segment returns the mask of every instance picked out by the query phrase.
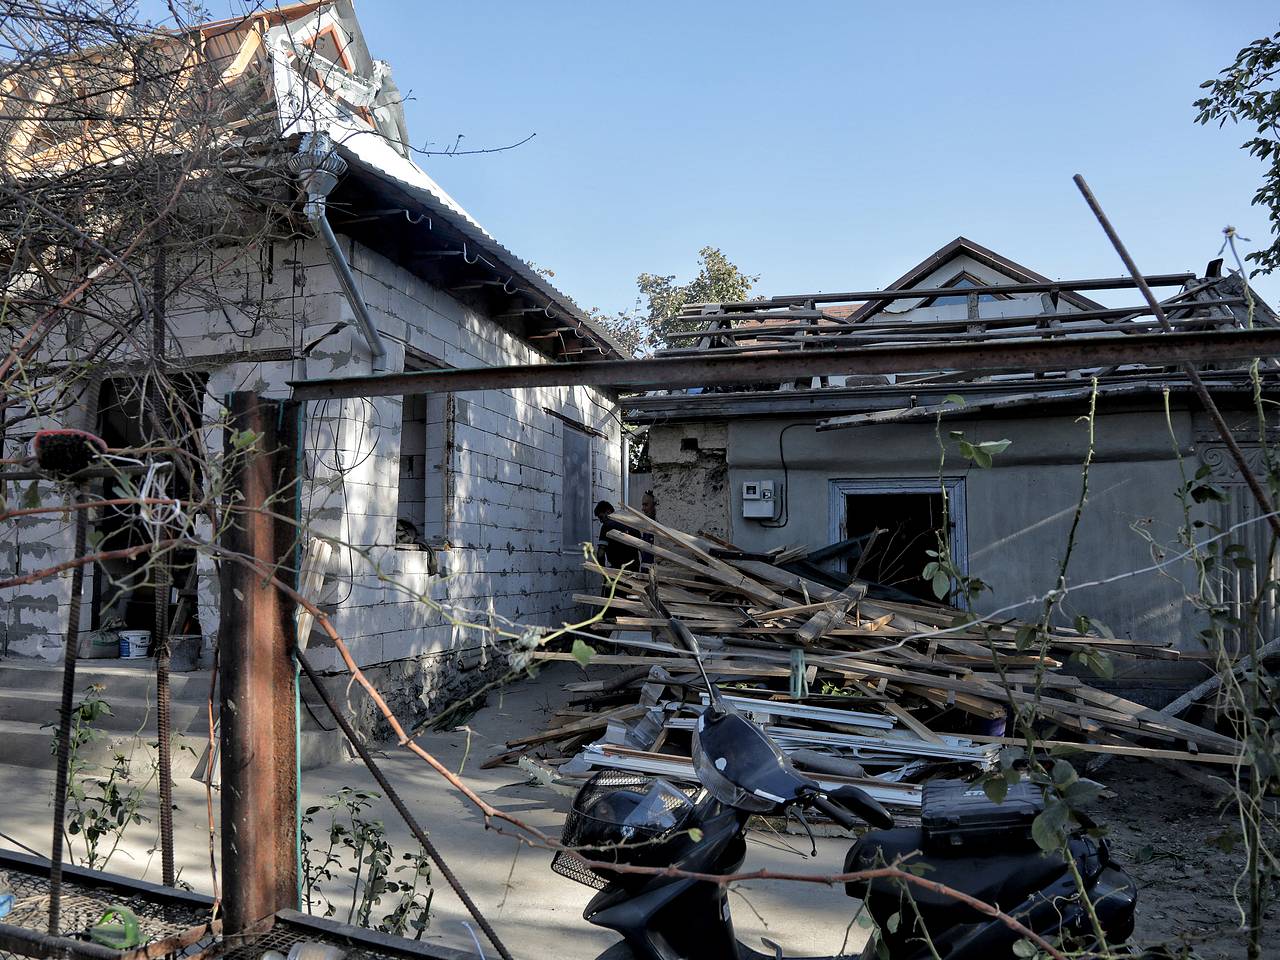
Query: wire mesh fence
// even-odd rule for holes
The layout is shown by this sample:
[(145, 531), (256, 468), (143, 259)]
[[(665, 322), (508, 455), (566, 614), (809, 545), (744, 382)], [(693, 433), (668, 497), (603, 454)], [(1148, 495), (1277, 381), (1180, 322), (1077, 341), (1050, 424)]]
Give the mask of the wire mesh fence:
[[(57, 946), (71, 955), (99, 958), (106, 947), (89, 939), (89, 932), (111, 908), (124, 907), (138, 919), (138, 937), (144, 944), (165, 941), (206, 925), (210, 919), (213, 902), (207, 897), (71, 867), (64, 867), (58, 935), (62, 942)], [(0, 960), (26, 956), (47, 956), (52, 950), (47, 928), (51, 890), (48, 862), (38, 858), (0, 851), (0, 888), (14, 895), (12, 910), (0, 920)], [(198, 944), (200, 939), (194, 932), (191, 938)], [(204, 945), (212, 943), (211, 936)]]
[[(64, 867), (59, 929), (56, 938), (46, 935), (51, 889), (48, 860), (0, 850), (0, 892), (12, 893), (14, 901), (11, 911), (0, 919), (0, 960), (56, 956), (70, 960), (259, 960), (270, 950), (290, 958), (295, 947), (309, 945), (295, 960), (473, 960), (481, 954), (393, 936), (289, 910), (277, 914), (268, 930), (248, 938), (221, 939), (210, 926), (214, 904), (207, 896), (73, 867)], [(116, 950), (90, 939), (89, 932), (111, 908), (124, 907), (138, 919), (139, 950)]]

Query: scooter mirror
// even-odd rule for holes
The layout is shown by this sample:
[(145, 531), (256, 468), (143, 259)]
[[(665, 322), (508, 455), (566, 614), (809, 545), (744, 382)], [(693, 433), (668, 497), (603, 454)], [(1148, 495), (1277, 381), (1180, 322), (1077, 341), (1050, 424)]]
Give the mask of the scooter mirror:
[(725, 707), (717, 687), (711, 682), (702, 662), (700, 651), (696, 638), (681, 621), (675, 618), (670, 618), (668, 622), (672, 631), (689, 650), (694, 657), (707, 688), (712, 707), (719, 713), (725, 712)]

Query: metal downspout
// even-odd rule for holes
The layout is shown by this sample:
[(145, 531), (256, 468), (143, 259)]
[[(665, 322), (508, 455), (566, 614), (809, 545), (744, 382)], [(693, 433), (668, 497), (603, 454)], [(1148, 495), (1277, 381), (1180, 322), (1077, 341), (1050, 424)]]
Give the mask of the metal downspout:
[(356, 279), (337, 238), (325, 214), (325, 201), (322, 197), (309, 199), (304, 207), (304, 212), (325, 244), (330, 260), (344, 289), (347, 299), (355, 314), (359, 327), (372, 355), (372, 367), (374, 372), (386, 372), (386, 349), (369, 313), (367, 305), (356, 284)]
[(304, 207), (304, 214), (322, 240), (372, 356), (373, 372), (386, 371), (386, 349), (370, 315), (367, 305), (357, 285), (353, 271), (326, 216), (326, 199), (347, 170), (347, 164), (336, 152), (332, 141), (326, 133), (309, 133), (304, 136), (297, 152), (286, 163), (288, 170), (296, 176), (307, 197)]

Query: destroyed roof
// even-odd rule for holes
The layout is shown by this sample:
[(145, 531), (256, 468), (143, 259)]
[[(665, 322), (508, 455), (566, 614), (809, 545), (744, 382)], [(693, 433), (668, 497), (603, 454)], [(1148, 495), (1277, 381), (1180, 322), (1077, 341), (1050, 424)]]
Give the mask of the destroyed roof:
[[(889, 285), (889, 289), (901, 289), (922, 286), (953, 286), (951, 279), (941, 283), (928, 283), (929, 277), (964, 256), (988, 267), (1010, 282), (1034, 283), (1039, 282), (1049, 283), (1050, 279), (963, 236), (959, 236), (934, 252)], [(847, 315), (851, 323), (867, 319), (890, 305), (888, 301), (876, 301), (862, 304)], [(1063, 299), (1083, 310), (1102, 309), (1102, 304), (1072, 292), (1064, 292)]]
[[(1051, 340), (1122, 339), (1127, 335), (1159, 333), (1165, 328), (1147, 303), (1109, 308), (1085, 295), (1085, 291), (1135, 291), (1135, 280), (1125, 277), (1054, 281), (961, 236), (924, 259), (885, 290), (803, 294), (739, 302), (689, 305), (681, 316), (681, 329), (668, 335), (661, 357), (746, 355), (764, 362), (771, 356), (832, 348), (864, 348), (879, 351), (911, 346), (931, 347), (1033, 344)], [(1180, 388), (1180, 375), (1175, 369), (1125, 365), (1089, 370), (1002, 371), (994, 361), (991, 368), (965, 373), (946, 369), (912, 370), (857, 378), (827, 375), (755, 387), (737, 386), (692, 389), (686, 393), (653, 393), (627, 401), (630, 413), (639, 422), (743, 415), (854, 414), (824, 423), (828, 427), (890, 420), (889, 411), (912, 411), (905, 419), (923, 417), (922, 405), (935, 412), (952, 392), (998, 408), (1064, 400), (1096, 374), (1106, 390), (1139, 396), (1155, 383)], [(1188, 332), (1280, 327), (1276, 315), (1237, 275), (1221, 276), (1221, 261), (1214, 261), (1200, 278), (1188, 272), (1148, 276), (1151, 287), (1166, 290), (1161, 307), (1173, 331)], [(1225, 387), (1242, 386), (1247, 378), (1243, 363), (1236, 369), (1214, 369), (1210, 375)], [(1277, 361), (1266, 360), (1263, 375), (1274, 379)]]

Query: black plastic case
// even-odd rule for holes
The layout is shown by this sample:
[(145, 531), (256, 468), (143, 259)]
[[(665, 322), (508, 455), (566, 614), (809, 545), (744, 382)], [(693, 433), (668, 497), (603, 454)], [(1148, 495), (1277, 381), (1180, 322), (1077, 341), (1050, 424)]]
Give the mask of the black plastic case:
[(981, 784), (954, 780), (939, 779), (925, 782), (921, 818), (926, 846), (933, 851), (968, 851), (981, 847), (999, 846), (1005, 849), (1032, 844), (1031, 827), (1035, 817), (1045, 808), (1040, 788), (1025, 780), (1010, 787), (1004, 801), (998, 804), (988, 798)]

